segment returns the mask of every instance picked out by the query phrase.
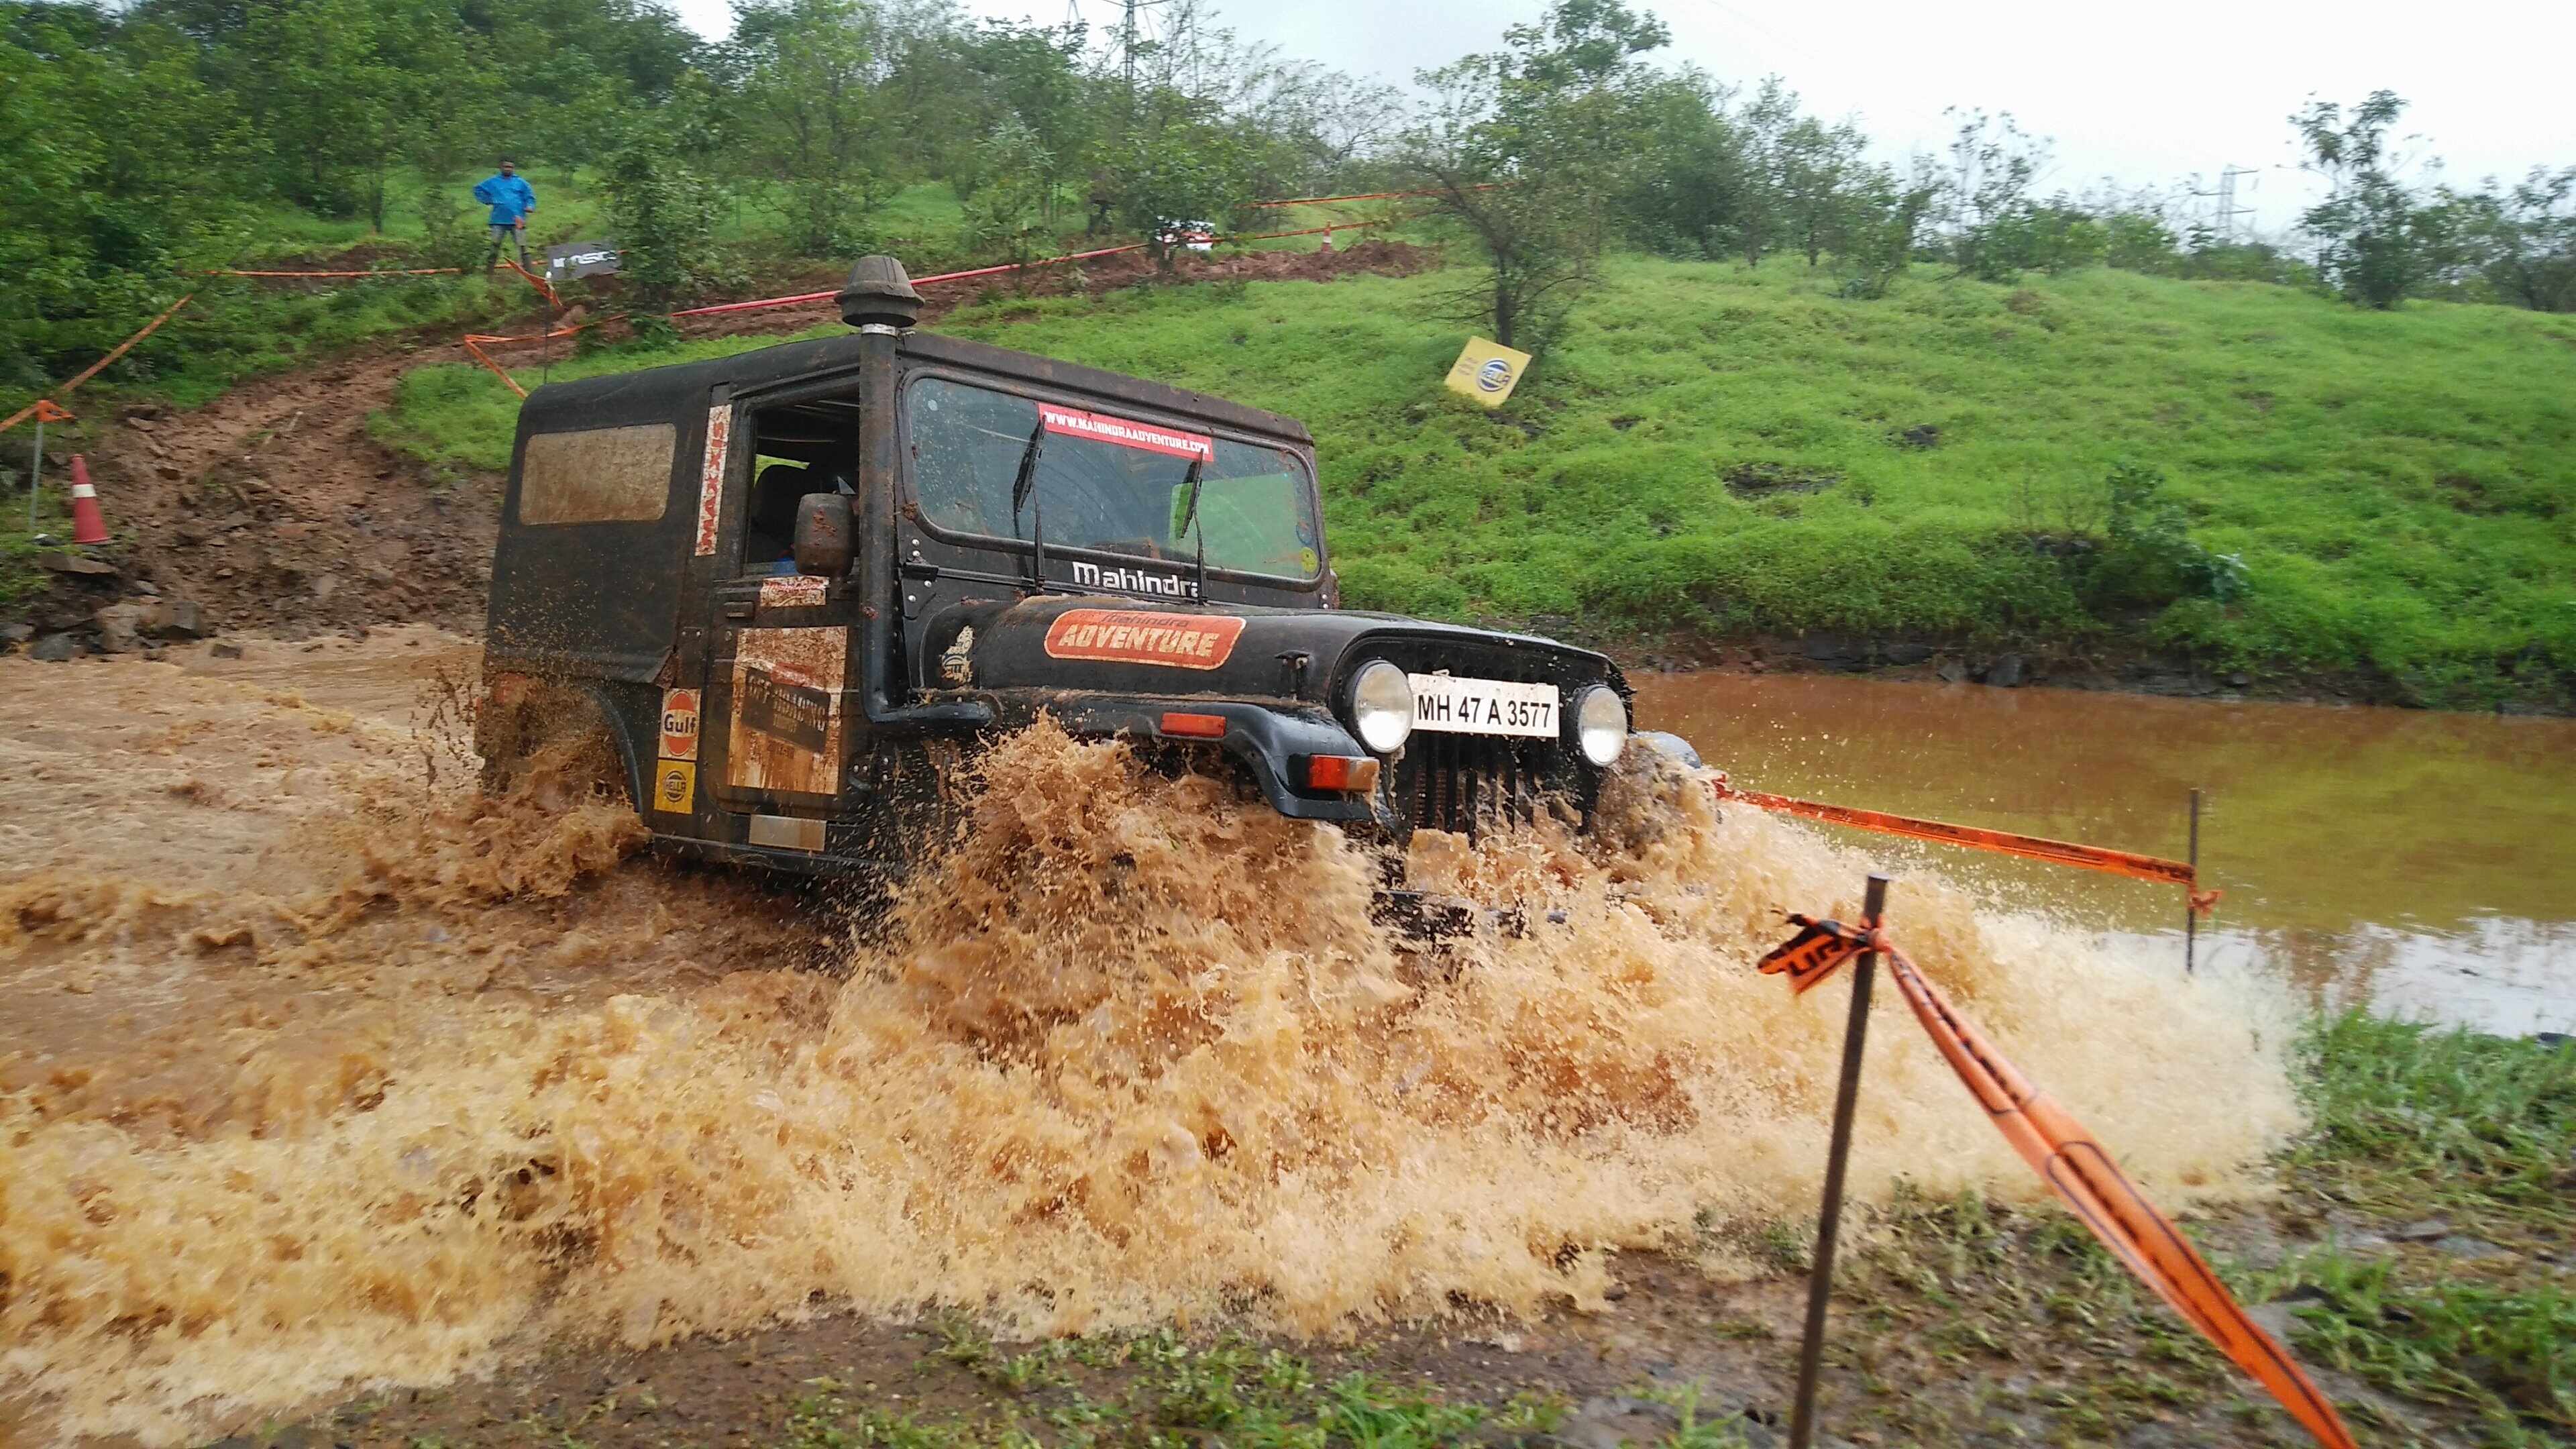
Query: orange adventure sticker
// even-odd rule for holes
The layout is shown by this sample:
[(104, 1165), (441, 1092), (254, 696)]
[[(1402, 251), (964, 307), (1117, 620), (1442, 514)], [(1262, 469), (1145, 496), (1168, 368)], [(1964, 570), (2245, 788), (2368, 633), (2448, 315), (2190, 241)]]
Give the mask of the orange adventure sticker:
[(1227, 660), (1246, 623), (1242, 617), (1075, 608), (1059, 616), (1047, 631), (1045, 652), (1054, 658), (1142, 664), (1200, 670), (1215, 669)]

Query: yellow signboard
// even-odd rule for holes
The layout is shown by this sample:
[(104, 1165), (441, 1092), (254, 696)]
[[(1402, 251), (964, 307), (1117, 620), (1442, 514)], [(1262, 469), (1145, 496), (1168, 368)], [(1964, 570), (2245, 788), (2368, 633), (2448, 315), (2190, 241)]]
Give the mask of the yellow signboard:
[(1468, 341), (1446, 378), (1446, 386), (1489, 408), (1498, 406), (1508, 399), (1532, 358), (1527, 354), (1476, 336)]

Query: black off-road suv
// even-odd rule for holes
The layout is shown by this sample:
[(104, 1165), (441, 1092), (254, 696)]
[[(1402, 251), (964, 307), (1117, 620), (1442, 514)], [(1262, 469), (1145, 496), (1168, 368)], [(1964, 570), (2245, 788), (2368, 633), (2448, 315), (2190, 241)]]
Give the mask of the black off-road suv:
[(921, 300), (894, 258), (860, 260), (839, 299), (850, 335), (538, 389), (522, 407), (494, 562), (478, 745), (495, 776), (574, 732), (604, 743), (658, 843), (704, 855), (809, 872), (897, 874), (930, 835), (979, 741), (1050, 714), (1071, 732), (1224, 762), (1276, 809), (1399, 843), (1419, 827), (1468, 832), (1497, 817), (1554, 809), (1583, 824), (1629, 735), (1628, 686), (1605, 656), (1538, 638), (1340, 609), (1321, 523), (1310, 434), (1295, 420), (1177, 388), (915, 330)]

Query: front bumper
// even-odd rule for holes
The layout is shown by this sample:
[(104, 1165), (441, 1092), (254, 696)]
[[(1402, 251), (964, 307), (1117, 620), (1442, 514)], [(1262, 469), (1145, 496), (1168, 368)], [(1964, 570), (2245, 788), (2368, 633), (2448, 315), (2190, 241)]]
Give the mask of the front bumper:
[[(1304, 790), (1291, 782), (1303, 778), (1302, 761), (1311, 756), (1360, 756), (1368, 753), (1341, 723), (1318, 706), (1211, 700), (1199, 697), (1101, 696), (1057, 693), (1028, 713), (1031, 720), (1041, 710), (1077, 736), (1126, 738), (1218, 747), (1242, 763), (1265, 801), (1290, 818), (1343, 822), (1370, 822), (1378, 819), (1369, 795)], [(1226, 721), (1222, 738), (1166, 735), (1160, 725), (1167, 711), (1220, 717)]]

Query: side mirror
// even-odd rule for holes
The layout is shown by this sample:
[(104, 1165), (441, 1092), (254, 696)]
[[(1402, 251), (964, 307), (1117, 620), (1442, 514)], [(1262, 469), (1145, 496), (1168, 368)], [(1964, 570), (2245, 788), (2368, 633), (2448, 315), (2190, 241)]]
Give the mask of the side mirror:
[(792, 554), (798, 573), (837, 579), (847, 573), (854, 555), (852, 499), (837, 493), (804, 494), (798, 505)]

